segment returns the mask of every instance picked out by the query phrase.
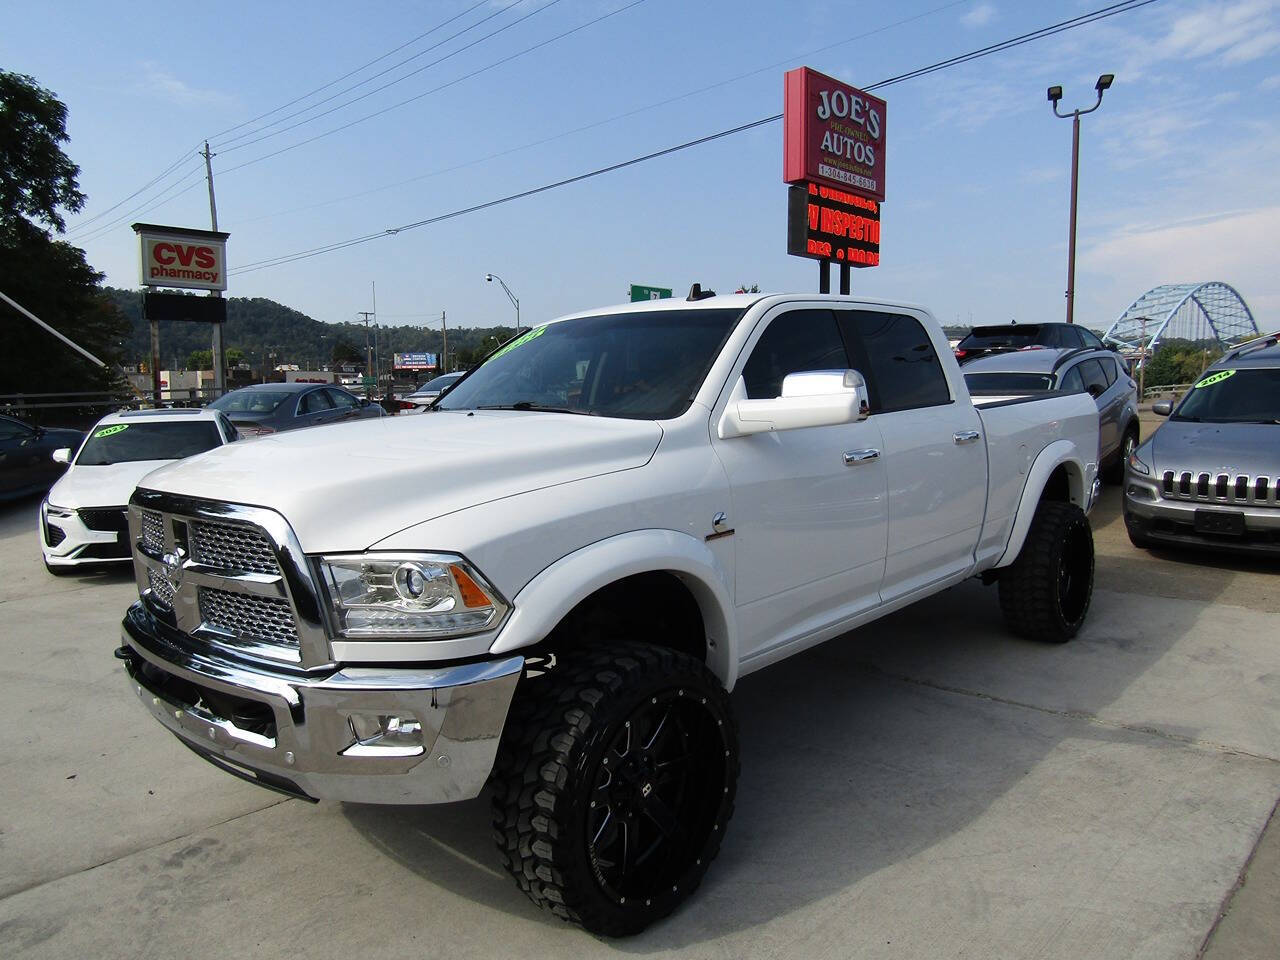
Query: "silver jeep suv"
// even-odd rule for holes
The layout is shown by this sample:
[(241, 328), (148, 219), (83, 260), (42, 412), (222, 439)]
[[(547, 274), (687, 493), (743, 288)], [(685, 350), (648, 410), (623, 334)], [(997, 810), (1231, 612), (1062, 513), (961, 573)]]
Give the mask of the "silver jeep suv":
[(1187, 545), (1280, 556), (1280, 334), (1271, 334), (1236, 347), (1209, 368), (1173, 411), (1170, 404), (1155, 404), (1153, 411), (1170, 419), (1128, 458), (1123, 515), (1130, 540), (1138, 547)]

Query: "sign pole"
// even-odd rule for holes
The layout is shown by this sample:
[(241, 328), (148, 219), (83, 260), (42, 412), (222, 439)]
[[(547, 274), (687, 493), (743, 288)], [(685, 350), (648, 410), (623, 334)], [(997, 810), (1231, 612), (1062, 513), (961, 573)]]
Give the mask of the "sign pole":
[(819, 260), (819, 292), (822, 294), (830, 294), (830, 263), (826, 260)]
[(840, 265), (840, 295), (850, 295), (850, 287), (851, 269), (848, 263), (841, 262)]
[[(214, 388), (217, 396), (221, 396), (226, 390), (225, 364), (223, 330), (223, 323), (214, 323), (212, 335), (212, 356), (214, 372)], [(212, 156), (208, 142), (206, 139), (203, 154), (205, 161), (212, 230), (218, 232), (218, 225), (211, 160)], [(216, 298), (221, 298), (221, 291), (213, 291), (210, 295)]]
[(152, 385), (153, 389), (153, 400), (157, 406), (161, 401), (161, 385), (159, 363), (159, 353), (160, 349), (159, 342), (159, 325), (157, 319), (149, 318), (150, 334)]

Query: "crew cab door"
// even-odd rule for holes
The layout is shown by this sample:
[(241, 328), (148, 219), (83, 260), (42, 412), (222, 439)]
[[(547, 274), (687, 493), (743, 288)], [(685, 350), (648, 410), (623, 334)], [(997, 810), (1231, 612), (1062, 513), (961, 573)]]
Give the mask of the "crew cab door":
[(782, 381), (789, 374), (814, 370), (846, 370), (853, 366), (832, 310), (783, 307), (763, 317), (744, 350), (711, 417), (711, 442), (728, 476), (732, 508), (724, 526), (734, 531), (735, 593), (743, 660), (877, 604), (886, 555), (886, 472), (879, 456), (884, 444), (879, 428), (869, 420), (719, 439), (716, 423), (733, 391), (743, 389), (747, 400), (780, 397)]
[(850, 309), (837, 311), (838, 320), (853, 354), (854, 366), (865, 373), (871, 394), (871, 418), (883, 437), (882, 457), (888, 492), (888, 530), (885, 572), (880, 594), (885, 603), (949, 577), (966, 574), (972, 566), (984, 516), (987, 494), (987, 456), (981, 420), (965, 394), (955, 398), (940, 360), (938, 350), (920, 320), (905, 313)]

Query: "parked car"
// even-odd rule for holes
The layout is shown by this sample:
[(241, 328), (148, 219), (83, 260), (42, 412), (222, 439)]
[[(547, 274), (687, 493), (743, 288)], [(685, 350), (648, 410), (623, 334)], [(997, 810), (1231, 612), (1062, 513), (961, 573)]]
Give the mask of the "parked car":
[(1093, 332), (1078, 325), (1061, 322), (993, 325), (976, 327), (955, 346), (955, 356), (960, 363), (966, 364), (975, 359), (992, 354), (1032, 349), (1105, 349), (1103, 343)]
[(1153, 412), (1170, 418), (1128, 458), (1123, 514), (1128, 534), (1135, 547), (1194, 546), (1233, 551), (1280, 555), (1280, 334), (1271, 334), (1235, 348), (1208, 368), (1174, 410), (1170, 403), (1155, 403)]
[[(995, 584), (1010, 631), (1040, 642), (1067, 642), (1086, 622), (1095, 561), (1087, 513), (1096, 500), (1097, 412), (1087, 395), (1050, 392), (1008, 402), (972, 403), (941, 327), (926, 310), (905, 304), (803, 293), (653, 301), (579, 314), (537, 326), (504, 345), (440, 399), (431, 417), (332, 427), (332, 442), (311, 430), (226, 448), (151, 474), (130, 503), (140, 597), (126, 612), (118, 655), (144, 710), (199, 755), (228, 771), (289, 795), (377, 804), (434, 804), (469, 799), (491, 784), (499, 860), (533, 902), (600, 935), (630, 935), (669, 913), (696, 889), (719, 848), (733, 810), (740, 756), (730, 692), (738, 678), (977, 575)], [(811, 735), (798, 719), (783, 738)], [(178, 556), (179, 538), (200, 559)]]
[(1087, 392), (1096, 400), (1100, 421), (1100, 473), (1106, 482), (1118, 484), (1123, 481), (1125, 461), (1140, 441), (1137, 385), (1116, 353), (1106, 349), (1081, 348), (1029, 350), (983, 356), (963, 364), (963, 373), (970, 391), (976, 395), (1017, 395), (1044, 390), (1054, 390), (1072, 393)]
[(20, 497), (46, 491), (66, 469), (65, 464), (52, 460), (53, 451), (63, 447), (77, 447), (84, 438), (84, 432), (59, 428), (36, 427), (12, 417), (0, 415), (0, 500)]
[(240, 433), (247, 437), (255, 437), (294, 429), (386, 415), (382, 407), (336, 386), (307, 383), (269, 383), (248, 386), (230, 392), (212, 402), (209, 406), (226, 414)]
[(58, 575), (86, 565), (129, 561), (132, 548), (127, 529), (127, 504), (139, 480), (156, 468), (236, 440), (236, 430), (222, 413), (206, 409), (181, 408), (119, 412), (103, 418), (92, 428), (78, 451), (66, 446), (53, 453), (58, 462), (69, 465), (40, 506), (39, 538), (46, 569)]
[(445, 391), (467, 374), (464, 370), (441, 375), (425, 382), (417, 387), (413, 392), (401, 398), (401, 404), (400, 413), (421, 413)]

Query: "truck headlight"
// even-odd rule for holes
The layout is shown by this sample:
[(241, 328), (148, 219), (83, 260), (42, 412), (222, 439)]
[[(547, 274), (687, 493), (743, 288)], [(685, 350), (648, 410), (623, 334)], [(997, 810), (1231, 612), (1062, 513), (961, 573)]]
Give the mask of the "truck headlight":
[(381, 554), (325, 556), (320, 562), (325, 578), (330, 609), (337, 634), (347, 638), (404, 637), (453, 637), (481, 632), (497, 625), (510, 607), (496, 590), (470, 564), (458, 556), (446, 554), (385, 555)]

